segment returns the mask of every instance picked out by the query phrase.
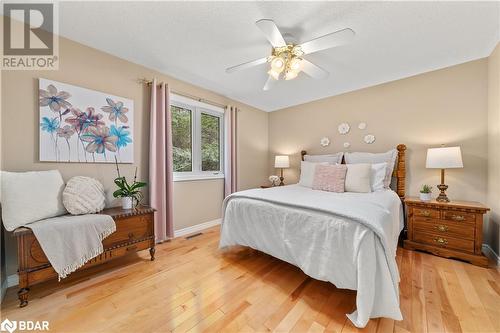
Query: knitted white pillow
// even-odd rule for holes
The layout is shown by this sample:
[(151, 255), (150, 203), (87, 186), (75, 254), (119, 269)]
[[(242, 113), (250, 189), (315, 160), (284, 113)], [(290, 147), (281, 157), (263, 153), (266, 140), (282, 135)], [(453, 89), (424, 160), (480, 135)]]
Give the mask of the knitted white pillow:
[(105, 203), (104, 186), (97, 180), (89, 177), (77, 176), (69, 180), (63, 192), (63, 203), (67, 211), (73, 215), (90, 214), (99, 212), (104, 209)]

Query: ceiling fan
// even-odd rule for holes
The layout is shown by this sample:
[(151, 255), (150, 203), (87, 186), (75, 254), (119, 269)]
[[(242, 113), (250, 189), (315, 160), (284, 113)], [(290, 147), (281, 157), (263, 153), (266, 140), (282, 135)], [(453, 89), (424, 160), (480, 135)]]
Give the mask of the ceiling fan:
[(268, 72), (269, 76), (262, 90), (270, 90), (279, 79), (291, 80), (297, 77), (301, 71), (314, 78), (319, 79), (325, 78), (330, 74), (318, 66), (303, 58), (303, 56), (309, 54), (338, 46), (347, 43), (353, 39), (355, 33), (352, 29), (346, 28), (317, 38), (301, 44), (297, 44), (285, 41), (274, 21), (269, 19), (262, 19), (256, 22), (257, 27), (262, 31), (272, 46), (272, 51), (270, 56), (227, 68), (225, 72), (230, 73), (240, 70), (249, 68), (266, 63), (270, 63), (270, 68)]

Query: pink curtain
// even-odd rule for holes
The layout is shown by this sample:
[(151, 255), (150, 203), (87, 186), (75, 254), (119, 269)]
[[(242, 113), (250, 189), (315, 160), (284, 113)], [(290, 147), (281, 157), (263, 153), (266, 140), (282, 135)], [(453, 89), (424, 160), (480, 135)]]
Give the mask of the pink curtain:
[(161, 242), (173, 237), (173, 186), (172, 135), (170, 105), (169, 90), (168, 85), (164, 83), (157, 84), (156, 78), (152, 83), (151, 96), (150, 131), (149, 177), (150, 201), (151, 206), (156, 209), (155, 216), (155, 232), (156, 242)]
[(225, 165), (224, 171), (225, 175), (225, 197), (232, 193), (237, 191), (237, 150), (236, 152), (237, 144), (237, 115), (238, 109), (232, 106), (228, 106), (225, 111), (224, 117), (225, 121)]

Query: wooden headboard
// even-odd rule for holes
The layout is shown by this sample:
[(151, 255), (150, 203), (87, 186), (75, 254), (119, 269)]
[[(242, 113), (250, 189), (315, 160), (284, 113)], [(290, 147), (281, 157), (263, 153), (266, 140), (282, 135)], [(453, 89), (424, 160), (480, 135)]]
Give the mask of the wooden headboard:
[[(405, 157), (406, 145), (402, 144), (397, 145), (398, 156), (395, 168), (392, 176), (396, 178), (396, 192), (401, 199), (404, 199), (405, 195), (405, 186), (406, 176)], [(301, 159), (303, 162), (304, 156), (308, 154), (304, 149), (301, 153)], [(343, 165), (345, 162), (344, 157), (342, 161)]]

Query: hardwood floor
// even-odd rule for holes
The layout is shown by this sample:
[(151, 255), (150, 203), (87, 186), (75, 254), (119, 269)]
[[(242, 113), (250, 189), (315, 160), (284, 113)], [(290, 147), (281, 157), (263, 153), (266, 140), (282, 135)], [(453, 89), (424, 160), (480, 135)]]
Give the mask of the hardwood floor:
[[(188, 240), (179, 239), (157, 246), (156, 261), (150, 263), (147, 251), (109, 263), (75, 275), (60, 283), (55, 281), (32, 287), (29, 306), (19, 309), (15, 289), (10, 288), (2, 305), (1, 317), (13, 320), (49, 320), (51, 332), (230, 332), (288, 331), (293, 332), (349, 332), (358, 331), (344, 315), (354, 310), (356, 291), (336, 289), (332, 284), (311, 279), (293, 266), (256, 251), (241, 249), (223, 253), (218, 250), (219, 228), (208, 229), (203, 235)], [(498, 270), (493, 268), (486, 269), (421, 253), (398, 249), (397, 259), (401, 276), (401, 304), (404, 320), (399, 322), (387, 319), (371, 320), (363, 332), (500, 332), (500, 275)]]

